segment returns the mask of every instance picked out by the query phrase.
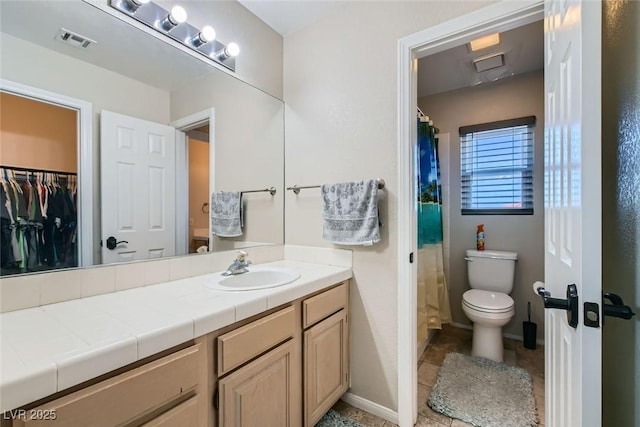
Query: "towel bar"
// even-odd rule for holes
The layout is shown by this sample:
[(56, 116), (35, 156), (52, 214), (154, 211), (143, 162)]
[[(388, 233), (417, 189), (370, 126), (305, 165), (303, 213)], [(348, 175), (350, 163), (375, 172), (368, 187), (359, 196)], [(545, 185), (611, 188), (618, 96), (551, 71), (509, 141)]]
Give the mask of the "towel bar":
[(240, 193), (246, 193), (265, 192), (269, 192), (271, 196), (273, 196), (275, 195), (277, 190), (276, 189), (275, 187), (271, 187), (270, 188), (255, 190), (243, 191)]
[[(296, 195), (299, 194), (301, 189), (320, 188), (321, 188), (321, 185), (306, 186), (302, 186), (294, 185), (290, 187), (285, 188), (287, 189), (285, 190), (290, 190), (294, 192)], [(385, 183), (384, 179), (378, 179), (378, 189), (382, 189), (385, 187)]]

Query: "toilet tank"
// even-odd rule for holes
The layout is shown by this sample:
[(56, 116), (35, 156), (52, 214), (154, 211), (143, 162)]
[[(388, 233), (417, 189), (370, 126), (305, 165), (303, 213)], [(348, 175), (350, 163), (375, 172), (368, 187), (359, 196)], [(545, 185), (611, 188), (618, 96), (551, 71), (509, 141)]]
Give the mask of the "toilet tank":
[(486, 250), (482, 251), (472, 250), (467, 250), (465, 259), (467, 264), (467, 268), (470, 287), (474, 289), (479, 289), (510, 294), (513, 289), (515, 269), (515, 265), (517, 258), (517, 253), (513, 252)]

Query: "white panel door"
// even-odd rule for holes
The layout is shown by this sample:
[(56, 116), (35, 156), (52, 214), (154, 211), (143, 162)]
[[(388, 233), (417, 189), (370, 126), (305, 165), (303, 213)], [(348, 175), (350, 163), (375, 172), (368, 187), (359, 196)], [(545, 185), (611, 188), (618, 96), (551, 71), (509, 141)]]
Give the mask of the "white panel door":
[(600, 126), (601, 107), (600, 80), (600, 3), (575, 0), (549, 0), (545, 6), (545, 286), (553, 298), (566, 298), (567, 285), (576, 284), (578, 293), (578, 325), (574, 328), (568, 325), (566, 310), (545, 309), (546, 420), (545, 425), (554, 427), (601, 426), (601, 327), (585, 327), (583, 307), (585, 301), (601, 304), (601, 149)]
[[(148, 259), (175, 255), (175, 223), (176, 219), (175, 190), (175, 128), (103, 110), (101, 114), (101, 203), (102, 225), (102, 263), (110, 263)], [(106, 244), (108, 237), (114, 237), (119, 243), (115, 249), (109, 249)]]

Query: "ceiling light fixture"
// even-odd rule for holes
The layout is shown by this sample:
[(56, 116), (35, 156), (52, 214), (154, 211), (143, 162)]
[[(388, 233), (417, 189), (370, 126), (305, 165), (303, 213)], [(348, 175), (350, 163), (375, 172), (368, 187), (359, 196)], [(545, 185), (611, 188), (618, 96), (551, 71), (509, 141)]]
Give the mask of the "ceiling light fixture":
[(235, 57), (239, 55), (240, 47), (235, 43), (230, 42), (228, 46), (216, 40), (216, 31), (208, 25), (199, 29), (187, 22), (187, 12), (183, 7), (176, 5), (169, 11), (150, 0), (109, 0), (109, 5), (113, 8), (179, 43), (183, 47), (204, 56), (218, 64), (222, 65), (235, 72)]
[(471, 41), (468, 44), (470, 52), (473, 52), (488, 48), (489, 47), (497, 45), (500, 43), (500, 33), (493, 33), (495, 34), (490, 34)]
[(477, 72), (479, 73), (504, 66), (505, 65), (504, 54), (498, 54), (490, 56), (474, 60), (473, 64)]
[(204, 26), (197, 36), (189, 40), (190, 44), (197, 48), (205, 44), (214, 40), (216, 36), (215, 30), (210, 26)]

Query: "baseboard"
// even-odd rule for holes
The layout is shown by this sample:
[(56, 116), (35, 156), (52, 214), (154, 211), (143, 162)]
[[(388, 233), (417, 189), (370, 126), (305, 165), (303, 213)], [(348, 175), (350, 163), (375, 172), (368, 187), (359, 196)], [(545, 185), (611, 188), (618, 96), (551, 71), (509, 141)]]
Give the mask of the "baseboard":
[(384, 419), (392, 423), (397, 424), (398, 422), (398, 414), (397, 412), (378, 404), (349, 392), (346, 392), (340, 399), (352, 406)]
[[(469, 330), (473, 330), (473, 329), (472, 325), (469, 325), (455, 322), (451, 322), (450, 325), (455, 327), (464, 329)], [(523, 336), (514, 334), (507, 333), (503, 333), (503, 337), (519, 341), (523, 341)], [(544, 346), (544, 339), (537, 339), (536, 342), (539, 345)]]
[(472, 325), (464, 324), (455, 322), (451, 322), (450, 325), (459, 328), (469, 330), (473, 330), (473, 329)]

